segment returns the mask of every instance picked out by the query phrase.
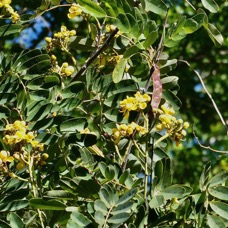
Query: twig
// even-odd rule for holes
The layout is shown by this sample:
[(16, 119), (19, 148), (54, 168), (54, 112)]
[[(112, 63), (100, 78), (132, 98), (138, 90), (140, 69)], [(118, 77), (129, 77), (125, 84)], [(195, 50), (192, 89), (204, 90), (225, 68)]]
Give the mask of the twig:
[(191, 7), (196, 11), (196, 8), (187, 0), (185, 0), (190, 6)]
[(227, 135), (228, 133), (228, 127), (221, 114), (214, 100), (209, 92), (206, 87), (201, 76), (200, 75), (196, 70), (194, 70), (188, 62), (184, 60), (180, 60), (178, 61), (183, 62), (192, 69), (195, 74), (196, 74), (200, 81), (204, 89), (211, 101), (216, 111), (219, 116), (222, 123), (226, 128), (227, 130)]
[(114, 37), (117, 33), (119, 30), (117, 27), (110, 35), (101, 47), (89, 58), (77, 73), (71, 81), (72, 82), (77, 80), (77, 78), (81, 76), (92, 63), (104, 50), (108, 48), (109, 44)]
[(217, 153), (228, 154), (228, 151), (223, 151), (214, 149), (209, 146), (202, 145), (199, 141), (199, 140), (194, 131), (193, 130), (193, 134), (196, 140), (200, 147), (202, 147), (202, 148), (210, 150)]

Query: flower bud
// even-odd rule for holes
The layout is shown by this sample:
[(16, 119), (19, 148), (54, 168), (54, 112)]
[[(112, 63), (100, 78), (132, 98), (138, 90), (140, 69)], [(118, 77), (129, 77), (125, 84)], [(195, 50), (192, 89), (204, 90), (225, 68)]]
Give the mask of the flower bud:
[(184, 122), (183, 126), (186, 130), (190, 125), (188, 122)]
[(52, 42), (52, 38), (50, 37), (46, 37), (45, 40), (47, 43), (51, 43)]

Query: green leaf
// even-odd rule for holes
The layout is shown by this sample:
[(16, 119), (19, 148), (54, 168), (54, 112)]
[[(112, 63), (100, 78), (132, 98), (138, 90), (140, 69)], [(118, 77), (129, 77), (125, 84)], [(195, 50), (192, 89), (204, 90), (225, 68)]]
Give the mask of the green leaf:
[(123, 195), (122, 195), (117, 203), (118, 205), (121, 204), (122, 204), (130, 200), (134, 197), (137, 192), (137, 190), (138, 189), (134, 188), (128, 191)]
[(165, 3), (161, 0), (145, 0), (145, 9), (146, 11), (150, 11), (156, 14), (160, 15), (164, 17), (165, 16), (167, 11), (167, 7)]
[(215, 1), (213, 0), (201, 0), (202, 3), (204, 7), (212, 13), (215, 13), (219, 11), (219, 7)]
[(160, 207), (164, 202), (165, 199), (164, 199), (163, 195), (155, 195), (149, 203), (149, 205), (151, 209)]
[(214, 25), (210, 23), (208, 23), (208, 26), (206, 28), (207, 31), (209, 36), (216, 46), (219, 46), (223, 44), (224, 40), (223, 36), (222, 35)]
[(4, 221), (0, 219), (0, 227), (3, 228), (13, 228), (9, 225)]
[(94, 50), (95, 48), (94, 40), (90, 39), (92, 38), (87, 37), (87, 38), (80, 36), (75, 36), (70, 38), (70, 43), (69, 45), (70, 49), (80, 50), (85, 52), (89, 52)]
[(95, 210), (101, 212), (105, 217), (107, 213), (107, 211), (108, 211), (106, 206), (103, 201), (99, 200), (96, 200), (94, 204), (94, 208)]
[(124, 59), (121, 59), (115, 67), (112, 75), (113, 81), (115, 83), (117, 83), (121, 81), (124, 73), (127, 62), (127, 59), (123, 58)]
[(96, 211), (94, 217), (96, 222), (100, 225), (104, 225), (105, 221), (105, 217), (102, 212), (98, 211)]
[(20, 33), (21, 29), (22, 31), (23, 26), (18, 24), (7, 24), (9, 25), (4, 25), (0, 27), (0, 37), (6, 36), (9, 35), (16, 33)]
[(49, 201), (39, 198), (34, 198), (30, 200), (29, 203), (30, 206), (35, 209), (48, 210), (65, 210), (66, 206), (65, 204), (57, 200), (47, 200)]
[(83, 130), (85, 127), (85, 125), (87, 122), (86, 118), (75, 118), (65, 121), (61, 124), (60, 125), (60, 131), (65, 132), (74, 132), (79, 131), (79, 132)]
[(129, 175), (129, 169), (128, 169), (123, 172), (125, 173), (122, 173), (119, 179), (119, 183), (122, 184), (124, 184)]
[(106, 13), (99, 5), (94, 2), (90, 0), (77, 0), (77, 2), (82, 8), (84, 12), (90, 14), (91, 16), (98, 17), (98, 18), (101, 17), (106, 17)]
[(224, 200), (228, 200), (228, 187), (224, 186), (217, 186), (215, 187), (209, 188), (208, 190), (211, 195), (219, 199)]
[(143, 42), (143, 46), (146, 50), (148, 48), (157, 40), (158, 36), (158, 31), (152, 31), (146, 38), (147, 39)]
[(91, 223), (91, 220), (90, 220), (85, 216), (81, 213), (76, 211), (74, 212), (72, 212), (70, 218), (70, 219), (74, 224), (76, 228), (76, 225), (81, 227), (85, 227)]
[(213, 201), (209, 203), (211, 208), (212, 208), (213, 211), (223, 218), (227, 219), (228, 217), (228, 204), (218, 201)]
[(168, 90), (166, 89), (171, 89), (177, 85), (178, 83), (179, 78), (176, 76), (167, 76), (169, 77), (165, 77), (161, 79), (162, 84), (162, 88)]
[(189, 191), (186, 190), (186, 186), (176, 185), (172, 185), (174, 186), (170, 186), (162, 190), (160, 193), (165, 199), (178, 198), (182, 198), (189, 194)]
[(54, 5), (59, 5), (61, 1), (62, 0), (51, 0), (51, 3)]
[(6, 203), (8, 204), (2, 203), (0, 203), (0, 212), (11, 211), (16, 211), (24, 208), (28, 206), (29, 202), (28, 204), (28, 200), (24, 199), (20, 200), (16, 200)]
[(117, 214), (113, 216), (108, 219), (108, 222), (114, 224), (123, 224), (124, 222), (128, 220), (129, 216), (129, 214), (127, 213), (120, 213), (122, 214)]
[[(161, 60), (159, 62), (160, 71), (161, 75), (165, 74), (171, 71), (176, 68), (177, 64), (177, 59), (171, 59), (173, 60), (169, 60), (165, 61)], [(164, 61), (164, 65), (163, 63)]]
[(103, 176), (105, 177), (105, 171), (107, 167), (107, 166), (105, 162), (100, 162), (98, 165), (99, 168)]
[(64, 199), (70, 199), (74, 198), (74, 195), (69, 193), (70, 192), (68, 192), (64, 190), (49, 190), (51, 191), (47, 191), (44, 197), (47, 198), (52, 198), (61, 199), (59, 198)]
[(208, 181), (210, 187), (212, 187), (226, 182), (228, 178), (228, 173), (227, 171), (223, 171), (219, 173), (212, 177), (209, 181), (209, 183)]
[(171, 27), (171, 39), (172, 37), (173, 36), (178, 35), (183, 29), (183, 27), (186, 21), (186, 16), (182, 16), (181, 18), (177, 20), (177, 21), (173, 27)]
[(114, 215), (119, 214), (124, 212), (129, 213), (130, 213), (131, 209), (133, 205), (133, 202), (127, 201), (129, 202), (126, 202), (122, 204), (119, 205), (112, 210), (111, 214)]
[(27, 116), (27, 121), (37, 121), (42, 119), (49, 115), (53, 106), (53, 105), (49, 103), (49, 104), (42, 105), (35, 108), (30, 111), (30, 109), (27, 115), (28, 117)]
[(127, 59), (133, 56), (134, 55), (135, 55), (141, 52), (141, 48), (140, 50), (137, 46), (132, 46), (128, 48), (124, 53), (123, 58)]
[(44, 85), (43, 83), (42, 88), (50, 88), (54, 86), (59, 84), (60, 83), (60, 79), (58, 74), (56, 73), (52, 73), (54, 74), (47, 75), (44, 79)]
[(19, 216), (14, 212), (10, 213), (7, 215), (7, 220), (10, 222), (11, 228), (24, 228), (25, 226), (23, 222)]
[(206, 188), (208, 183), (209, 174), (211, 170), (211, 164), (209, 161), (204, 167), (204, 169), (200, 177), (200, 184), (199, 182), (200, 189), (201, 191), (205, 191)]
[(210, 228), (226, 228), (226, 226), (222, 219), (219, 217), (215, 215), (213, 215), (207, 214), (207, 224), (208, 224)]
[(109, 193), (106, 189), (102, 188), (101, 189), (99, 193), (100, 198), (103, 203), (104, 203), (107, 208), (110, 208), (110, 197), (113, 197), (111, 193), (110, 195), (110, 191)]
[(106, 167), (105, 172), (105, 178), (108, 180), (112, 180), (113, 179), (115, 175), (115, 171), (113, 167), (114, 166), (108, 165), (110, 166)]
[(125, 33), (129, 32), (131, 29), (131, 25), (127, 16), (125, 15), (127, 14), (122, 14), (122, 13), (118, 15), (117, 18), (117, 26), (119, 30)]
[(187, 19), (185, 23), (183, 28), (186, 34), (190, 34), (196, 31), (198, 28), (199, 27), (198, 24), (194, 19), (190, 18), (188, 19)]
[(181, 102), (180, 100), (172, 91), (168, 90), (167, 91), (163, 91), (162, 93), (162, 97), (170, 103), (172, 107), (176, 110), (180, 110), (179, 109), (181, 106)]

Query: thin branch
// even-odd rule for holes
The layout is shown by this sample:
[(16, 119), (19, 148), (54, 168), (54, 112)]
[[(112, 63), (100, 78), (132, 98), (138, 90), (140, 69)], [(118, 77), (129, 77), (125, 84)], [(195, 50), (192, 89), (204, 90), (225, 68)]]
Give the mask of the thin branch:
[(190, 6), (191, 7), (196, 11), (196, 8), (187, 0), (185, 0)]
[(202, 145), (199, 141), (198, 137), (197, 137), (195, 132), (193, 130), (193, 134), (196, 140), (200, 147), (202, 147), (202, 148), (210, 150), (214, 152), (224, 154), (228, 154), (228, 151), (223, 151), (214, 149), (209, 146)]
[(194, 70), (188, 62), (184, 60), (180, 60), (178, 61), (183, 62), (192, 69), (195, 74), (196, 74), (200, 81), (204, 89), (211, 101), (214, 107), (214, 108), (219, 116), (222, 123), (226, 128), (227, 130), (227, 135), (228, 133), (228, 127), (224, 119), (223, 118), (223, 117), (218, 108), (214, 100), (209, 92), (206, 87), (201, 76), (200, 75), (196, 70)]
[(107, 49), (111, 41), (117, 33), (119, 30), (117, 27), (110, 35), (101, 47), (89, 58), (77, 73), (71, 81), (72, 82), (77, 80), (86, 70), (93, 62), (103, 51)]

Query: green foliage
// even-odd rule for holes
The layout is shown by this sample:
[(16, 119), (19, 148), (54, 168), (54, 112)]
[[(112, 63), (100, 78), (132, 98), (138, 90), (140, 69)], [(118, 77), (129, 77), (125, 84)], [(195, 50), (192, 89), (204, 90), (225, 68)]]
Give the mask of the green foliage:
[[(210, 55), (203, 49), (206, 42), (213, 44), (220, 50), (228, 43), (221, 25), (225, 20), (224, 14), (227, 4), (212, 0), (193, 1), (182, 3), (174, 1), (148, 0), (135, 1), (131, 0), (116, 1), (110, 0), (81, 0), (64, 2), (54, 1), (39, 1), (33, 4), (29, 1), (17, 4), (21, 6), (10, 5), (15, 9), (19, 9), (22, 14), (16, 23), (8, 23), (9, 15), (6, 6), (1, 7), (0, 35), (2, 51), (0, 57), (0, 227), (67, 227), (160, 227), (227, 227), (228, 207), (227, 166), (223, 164), (224, 170), (218, 167), (218, 163), (226, 160), (215, 152), (226, 152), (214, 149), (214, 154), (202, 152), (209, 147), (198, 146), (194, 138), (187, 134), (189, 122), (184, 122), (180, 116), (189, 120), (190, 125), (196, 124), (197, 131), (204, 132), (198, 125), (203, 120), (210, 125), (211, 131), (219, 140), (221, 125), (220, 121), (215, 127), (212, 120), (218, 117), (210, 116), (205, 120), (197, 114), (200, 108), (194, 104), (194, 93), (190, 93), (195, 84), (192, 68), (187, 68), (189, 60), (201, 75), (207, 77), (207, 71), (201, 73), (195, 57), (197, 48), (206, 52), (204, 56), (206, 63), (210, 65)], [(13, 43), (18, 35), (32, 25), (38, 17), (53, 22), (48, 29), (53, 32), (46, 40), (42, 47), (23, 50)], [(217, 67), (217, 61), (214, 67), (224, 73), (222, 77), (209, 85), (213, 88), (213, 83), (226, 87), (227, 83), (220, 81), (226, 77), (222, 64)], [(151, 98), (158, 99), (159, 109), (152, 109)], [(218, 53), (218, 61), (222, 62), (225, 50)], [(26, 124), (22, 132), (16, 121)], [(72, 19), (68, 13), (78, 13)], [(154, 70), (159, 80), (153, 80)], [(218, 148), (224, 151), (225, 142)], [(217, 25), (216, 14), (221, 17)], [(222, 102), (227, 101), (223, 93)], [(211, 166), (210, 160), (217, 160)], [(183, 71), (183, 62), (187, 64)], [(207, 139), (211, 137), (208, 130)], [(75, 32), (69, 28), (77, 28)], [(41, 35), (40, 41), (45, 41)], [(198, 33), (201, 39), (197, 40)]]

